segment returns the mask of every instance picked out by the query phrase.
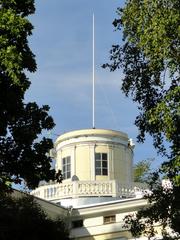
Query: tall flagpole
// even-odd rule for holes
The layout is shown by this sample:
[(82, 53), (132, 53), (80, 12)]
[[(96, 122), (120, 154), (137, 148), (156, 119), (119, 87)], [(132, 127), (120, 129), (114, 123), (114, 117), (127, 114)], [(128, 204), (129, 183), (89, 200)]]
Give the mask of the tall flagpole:
[(95, 69), (94, 64), (95, 66), (94, 55), (94, 47), (95, 49), (94, 42), (94, 12), (93, 14), (93, 104), (92, 102), (93, 106), (93, 128), (95, 128)]

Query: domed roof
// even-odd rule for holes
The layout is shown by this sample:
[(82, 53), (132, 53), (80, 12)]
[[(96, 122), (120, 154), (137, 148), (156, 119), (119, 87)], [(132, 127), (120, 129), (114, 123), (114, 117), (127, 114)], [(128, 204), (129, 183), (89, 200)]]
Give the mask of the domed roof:
[(110, 138), (120, 138), (126, 141), (128, 140), (128, 135), (125, 133), (119, 131), (104, 129), (84, 129), (80, 130), (77, 130), (69, 132), (63, 134), (58, 137), (55, 143), (55, 146), (60, 143), (60, 142), (65, 141), (69, 139), (81, 137), (98, 136), (100, 136)]

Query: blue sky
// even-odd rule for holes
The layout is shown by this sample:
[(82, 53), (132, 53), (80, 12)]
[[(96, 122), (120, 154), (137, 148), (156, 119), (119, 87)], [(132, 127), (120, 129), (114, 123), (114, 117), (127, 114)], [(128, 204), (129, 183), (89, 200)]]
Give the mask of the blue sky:
[(56, 125), (50, 136), (55, 140), (58, 135), (68, 131), (87, 128), (92, 128), (92, 15), (95, 14), (95, 69), (96, 87), (95, 124), (96, 128), (104, 128), (122, 131), (127, 133), (129, 137), (133, 139), (136, 145), (134, 152), (134, 161), (150, 158), (154, 158), (158, 159), (152, 145), (150, 137), (143, 145), (136, 143), (137, 129), (134, 125), (134, 121), (137, 114), (137, 109), (135, 104), (124, 96), (120, 90), (122, 78), (122, 70), (115, 72), (110, 72), (101, 68), (101, 64), (108, 62), (109, 51), (112, 44), (121, 42), (122, 36), (121, 32), (114, 32), (112, 24), (113, 20), (116, 16), (116, 10), (118, 6), (123, 6), (124, 1), (110, 0), (45, 0), (41, 1), (36, 1), (36, 12), (30, 19), (35, 28), (32, 35), (29, 40), (30, 46), (36, 57), (38, 67), (37, 72), (28, 75), (32, 83), (26, 95), (26, 101), (36, 101), (39, 105), (48, 104), (51, 108), (50, 113), (53, 117)]

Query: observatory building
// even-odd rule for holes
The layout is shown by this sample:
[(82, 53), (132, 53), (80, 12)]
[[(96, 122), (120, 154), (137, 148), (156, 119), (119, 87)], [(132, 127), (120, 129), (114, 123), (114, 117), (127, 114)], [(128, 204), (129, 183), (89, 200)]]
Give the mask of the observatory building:
[[(107, 240), (105, 239), (121, 240), (134, 239), (129, 231), (123, 228), (124, 222), (124, 217), (129, 213), (134, 213), (139, 209), (147, 205), (147, 201), (143, 197), (143, 189), (146, 187), (142, 184), (133, 182), (133, 154), (134, 144), (127, 134), (119, 131), (103, 129), (93, 129), (95, 128), (72, 131), (65, 133), (59, 136), (55, 142), (54, 147), (50, 153), (51, 157), (56, 161), (55, 167), (56, 171), (62, 170), (63, 178), (62, 183), (52, 182), (41, 184), (38, 188), (31, 192), (38, 200), (46, 202), (40, 205), (47, 205), (46, 212), (53, 212), (54, 216), (61, 210), (68, 221), (70, 233), (70, 239), (91, 240)], [(147, 238), (139, 238), (144, 240)]]
[(137, 197), (139, 186), (142, 190), (142, 186), (133, 183), (133, 173), (132, 169), (133, 155), (133, 151), (134, 145), (131, 139), (129, 139), (127, 134), (119, 131), (103, 129), (83, 129), (85, 130), (80, 130), (68, 132), (59, 136), (55, 142), (54, 147), (51, 151), (51, 155), (56, 161), (55, 167), (56, 171), (62, 170), (63, 178), (63, 182), (61, 183), (52, 182), (40, 185), (39, 187), (32, 192), (32, 194), (43, 199), (68, 207), (69, 206), (73, 206), (73, 207), (121, 199)]

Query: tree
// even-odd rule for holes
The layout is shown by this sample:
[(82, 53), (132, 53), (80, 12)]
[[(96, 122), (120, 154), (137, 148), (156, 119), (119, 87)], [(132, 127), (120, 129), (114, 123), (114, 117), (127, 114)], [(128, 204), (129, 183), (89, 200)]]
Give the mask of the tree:
[[(43, 239), (47, 238), (60, 239), (68, 239), (68, 233), (62, 220), (53, 220), (48, 218), (31, 196), (20, 199), (14, 199), (6, 193), (11, 190), (12, 183), (21, 183), (22, 178), (30, 189), (37, 186), (40, 180), (44, 180), (55, 179), (55, 171), (51, 169), (51, 159), (47, 153), (53, 145), (52, 140), (44, 137), (40, 138), (42, 131), (51, 129), (55, 126), (52, 117), (48, 115), (49, 106), (45, 105), (40, 107), (34, 102), (24, 103), (24, 95), (30, 86), (30, 82), (26, 75), (27, 72), (35, 72), (36, 68), (35, 56), (31, 51), (28, 45), (28, 38), (32, 33), (33, 26), (28, 19), (28, 15), (34, 13), (35, 9), (34, 4), (34, 0), (28, 0), (24, 1), (18, 0), (0, 0), (0, 239), (6, 240), (13, 239)], [(57, 181), (62, 181), (62, 177), (61, 172), (57, 172)]]
[[(131, 230), (136, 229), (136, 233), (140, 233), (145, 230), (145, 226), (141, 220), (145, 218), (149, 228), (148, 236), (154, 236), (153, 227), (154, 222), (159, 222), (163, 225), (162, 232), (164, 239), (171, 238), (166, 231), (166, 227), (169, 226), (177, 233), (177, 239), (179, 236), (180, 216), (179, 192), (180, 184), (180, 150), (179, 146), (180, 138), (180, 88), (179, 84), (180, 78), (180, 30), (179, 26), (180, 18), (180, 2), (177, 0), (154, 0), (150, 1), (142, 0), (127, 0), (124, 7), (117, 9), (118, 18), (114, 20), (113, 24), (116, 30), (123, 30), (123, 44), (119, 44), (113, 45), (110, 54), (110, 58), (111, 62), (103, 65), (103, 67), (109, 67), (112, 72), (122, 67), (124, 74), (122, 86), (122, 90), (127, 97), (131, 97), (134, 102), (138, 103), (139, 115), (136, 117), (135, 124), (139, 129), (138, 142), (144, 142), (147, 133), (152, 136), (154, 146), (159, 154), (163, 155), (164, 161), (160, 169), (155, 172), (150, 184), (152, 191), (152, 195), (147, 197), (151, 205), (146, 209), (139, 212), (135, 218), (129, 218), (128, 223), (131, 223)], [(168, 178), (172, 184), (172, 188), (166, 190), (161, 185), (159, 180), (163, 177)]]
[(52, 117), (48, 115), (49, 106), (45, 105), (40, 107), (34, 102), (24, 103), (24, 95), (30, 85), (30, 82), (26, 75), (28, 71), (31, 72), (36, 72), (36, 66), (35, 57), (28, 45), (28, 38), (32, 33), (33, 27), (28, 18), (28, 15), (34, 13), (35, 9), (34, 4), (34, 0), (28, 0), (24, 1), (18, 0), (0, 0), (0, 180), (1, 190), (5, 189), (13, 183), (20, 183), (23, 178), (30, 189), (37, 186), (40, 180), (45, 180), (54, 179), (55, 175), (55, 171), (51, 169), (51, 158), (47, 155), (48, 149), (53, 148), (52, 140), (44, 137), (40, 139), (40, 135), (43, 130), (48, 130), (54, 128), (54, 123)]
[(138, 162), (134, 165), (134, 182), (148, 183), (150, 173), (151, 169), (151, 164), (153, 160), (154, 159), (145, 159), (147, 160), (142, 160)]
[(21, 198), (15, 198), (7, 195), (0, 199), (0, 239), (4, 240), (8, 240), (12, 239), (17, 240), (21, 239), (28, 240), (32, 240), (57, 239), (68, 240), (68, 229), (65, 223), (64, 219), (56, 218), (58, 219), (53, 219), (49, 218), (34, 199), (33, 197), (28, 195)]

